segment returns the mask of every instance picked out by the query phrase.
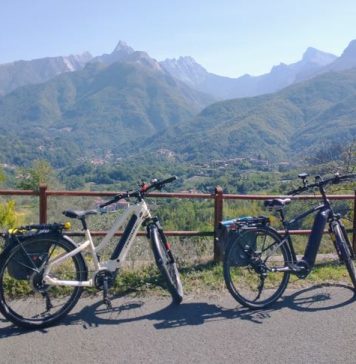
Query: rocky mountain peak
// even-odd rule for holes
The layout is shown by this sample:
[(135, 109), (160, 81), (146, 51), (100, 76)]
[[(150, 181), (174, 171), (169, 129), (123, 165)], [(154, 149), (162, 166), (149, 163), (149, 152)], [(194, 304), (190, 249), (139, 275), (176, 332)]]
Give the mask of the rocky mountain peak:
[(123, 53), (124, 51), (127, 54), (132, 54), (134, 51), (134, 49), (129, 46), (128, 46), (126, 42), (120, 40), (117, 45), (114, 49), (112, 53), (119, 52)]
[(116, 62), (120, 61), (124, 61), (131, 55), (135, 52), (135, 50), (129, 46), (123, 41), (120, 40), (117, 45), (112, 52), (113, 53), (108, 54), (104, 54), (96, 57), (91, 60), (92, 63), (100, 63), (109, 65)]
[(323, 66), (328, 64), (334, 61), (334, 60), (338, 57), (334, 55), (329, 53), (323, 52), (317, 49), (312, 47), (308, 47), (306, 51), (304, 53), (302, 59), (302, 61), (309, 63), (314, 63)]
[(341, 56), (343, 58), (356, 58), (356, 40), (352, 40), (344, 51)]
[(325, 69), (328, 71), (340, 71), (349, 69), (354, 68), (356, 67), (356, 40), (352, 40), (339, 58), (338, 58)]
[(184, 56), (177, 59), (167, 59), (159, 63), (163, 69), (174, 77), (184, 82), (193, 87), (199, 84), (205, 80), (208, 74), (205, 68), (196, 62), (192, 57), (188, 56)]
[(154, 59), (149, 56), (146, 52), (142, 51), (135, 51), (128, 57), (127, 57), (126, 61), (140, 64), (146, 67), (148, 67), (157, 71), (162, 71), (160, 64)]
[(196, 62), (194, 58), (189, 56), (182, 56), (177, 59), (173, 58), (174, 59), (167, 59), (161, 62), (160, 62), (163, 66), (168, 67), (178, 68), (185, 69), (195, 69), (195, 71), (199, 70), (202, 71), (207, 72), (206, 69)]

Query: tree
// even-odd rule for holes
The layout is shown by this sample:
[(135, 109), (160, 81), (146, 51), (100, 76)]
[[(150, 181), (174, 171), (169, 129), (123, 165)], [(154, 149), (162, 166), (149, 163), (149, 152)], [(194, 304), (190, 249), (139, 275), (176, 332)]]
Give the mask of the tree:
[(346, 173), (353, 173), (356, 169), (356, 141), (353, 140), (347, 143), (338, 143), (326, 144), (316, 151), (310, 156), (306, 158), (306, 160), (310, 166), (315, 167), (321, 173), (331, 173), (340, 172), (341, 174)]
[(55, 179), (54, 176), (54, 172), (52, 167), (47, 161), (43, 160), (35, 160), (30, 168), (20, 168), (18, 172), (18, 180), (17, 187), (21, 189), (29, 190), (33, 190), (37, 191), (39, 189), (39, 185), (44, 183), (48, 185), (52, 183)]
[(14, 227), (17, 223), (17, 216), (15, 210), (15, 201), (13, 200), (9, 200), (9, 201), (2, 203), (0, 203), (0, 226), (3, 228), (7, 228)]
[(341, 160), (343, 163), (343, 169), (344, 169), (346, 173), (351, 173), (355, 172), (356, 168), (356, 141), (354, 141), (345, 146), (343, 152), (341, 156)]
[[(17, 216), (15, 210), (15, 201), (13, 200), (8, 200), (10, 201), (2, 202), (0, 204), (0, 227), (3, 228), (9, 228), (15, 226), (17, 222)], [(2, 168), (0, 168), (0, 185), (4, 182), (6, 178), (4, 172)]]

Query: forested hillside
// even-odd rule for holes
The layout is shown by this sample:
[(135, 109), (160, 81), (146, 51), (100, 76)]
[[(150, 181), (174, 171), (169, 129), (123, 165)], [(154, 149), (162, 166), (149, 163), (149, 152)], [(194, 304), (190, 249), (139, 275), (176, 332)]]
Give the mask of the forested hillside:
[(190, 118), (211, 102), (211, 98), (191, 89), (181, 82), (162, 72), (157, 71), (148, 64), (126, 63), (117, 63), (107, 66), (100, 64), (88, 64), (84, 70), (63, 74), (44, 84), (23, 87), (0, 99), (0, 149), (2, 162), (18, 164), (27, 163), (36, 158), (47, 159), (57, 168), (80, 158), (102, 158), (109, 154), (120, 155), (122, 145), (133, 141), (137, 143), (147, 137)]
[(297, 158), (332, 143), (344, 143), (356, 138), (356, 69), (338, 73), (332, 72), (319, 76), (311, 80), (292, 86), (274, 94), (250, 98), (230, 100), (217, 103), (205, 108), (196, 118), (168, 130), (162, 135), (152, 137), (146, 143), (146, 148), (153, 150), (157, 148), (166, 148), (179, 155), (186, 160), (195, 160), (206, 161), (212, 158), (257, 157), (272, 160), (280, 160)]

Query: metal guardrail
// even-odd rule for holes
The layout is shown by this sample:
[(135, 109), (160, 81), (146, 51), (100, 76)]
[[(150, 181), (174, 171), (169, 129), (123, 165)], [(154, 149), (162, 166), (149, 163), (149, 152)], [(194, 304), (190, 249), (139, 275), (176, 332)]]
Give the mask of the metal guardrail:
[[(217, 186), (213, 194), (197, 193), (149, 193), (147, 197), (166, 198), (193, 199), (210, 199), (214, 200), (214, 223), (213, 230), (204, 232), (196, 231), (164, 231), (169, 236), (214, 236), (214, 260), (219, 261), (221, 257), (221, 253), (216, 238), (216, 233), (219, 222), (223, 220), (223, 210), (224, 200), (263, 200), (271, 198), (282, 198), (287, 196), (265, 195), (250, 195), (224, 194), (222, 188)], [(50, 196), (67, 196), (106, 197), (115, 195), (119, 192), (105, 191), (65, 191), (67, 190), (58, 191), (48, 190), (47, 185), (41, 184), (38, 191), (28, 190), (0, 190), (0, 195), (9, 196), (39, 196), (39, 223), (47, 223), (47, 201)], [(354, 200), (353, 233), (352, 243), (354, 251), (356, 252), (356, 190), (354, 195), (327, 195), (330, 200)], [(320, 199), (320, 196), (304, 195), (299, 195), (290, 198), (300, 200), (311, 200)], [(311, 230), (293, 230), (291, 234), (309, 234)], [(94, 231), (91, 235), (98, 236), (105, 235), (105, 231)], [(118, 235), (122, 234), (118, 231)], [(75, 235), (80, 233), (72, 233)]]

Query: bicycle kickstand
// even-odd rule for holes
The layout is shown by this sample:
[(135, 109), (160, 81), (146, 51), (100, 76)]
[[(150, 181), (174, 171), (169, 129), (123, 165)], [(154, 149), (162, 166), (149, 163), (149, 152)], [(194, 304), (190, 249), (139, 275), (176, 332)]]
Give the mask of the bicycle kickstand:
[(112, 306), (111, 301), (108, 297), (108, 278), (106, 277), (104, 277), (103, 288), (103, 302), (107, 307), (108, 310), (112, 310)]

